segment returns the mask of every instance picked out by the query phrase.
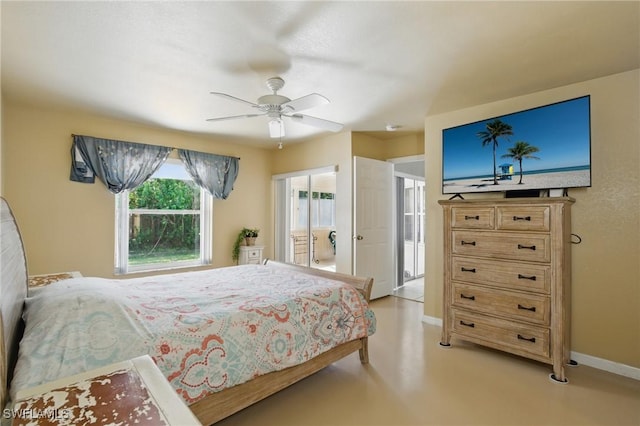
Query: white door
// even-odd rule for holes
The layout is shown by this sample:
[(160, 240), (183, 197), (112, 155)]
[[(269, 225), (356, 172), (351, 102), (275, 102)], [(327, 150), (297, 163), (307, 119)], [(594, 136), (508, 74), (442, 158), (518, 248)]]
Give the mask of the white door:
[(354, 275), (375, 278), (372, 293), (372, 299), (389, 295), (393, 292), (394, 269), (393, 210), (393, 163), (358, 157), (354, 157), (354, 249)]

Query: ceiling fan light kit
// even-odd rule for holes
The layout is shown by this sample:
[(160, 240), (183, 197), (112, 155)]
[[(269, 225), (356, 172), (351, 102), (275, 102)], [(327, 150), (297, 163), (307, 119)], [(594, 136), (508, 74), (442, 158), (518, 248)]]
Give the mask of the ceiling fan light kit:
[(258, 97), (257, 104), (231, 95), (219, 92), (210, 92), (211, 94), (241, 103), (252, 107), (260, 111), (260, 113), (255, 113), (206, 119), (209, 121), (220, 121), (263, 116), (269, 117), (268, 127), (270, 138), (280, 138), (284, 137), (285, 133), (283, 118), (290, 118), (295, 121), (318, 128), (334, 132), (338, 132), (343, 129), (343, 124), (319, 118), (301, 114), (298, 112), (318, 106), (330, 103), (328, 99), (320, 94), (314, 93), (292, 100), (277, 93), (284, 85), (284, 80), (279, 77), (272, 77), (267, 80), (266, 85), (273, 93)]
[(284, 134), (284, 126), (282, 120), (279, 118), (272, 118), (269, 122), (269, 133), (271, 138), (281, 138)]

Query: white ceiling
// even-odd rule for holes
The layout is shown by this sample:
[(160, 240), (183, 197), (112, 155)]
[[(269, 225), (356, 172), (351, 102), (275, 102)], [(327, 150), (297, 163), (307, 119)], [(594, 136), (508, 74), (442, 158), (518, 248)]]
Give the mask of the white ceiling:
[[(111, 117), (183, 131), (218, 135), (256, 145), (272, 146), (265, 117), (210, 123), (207, 118), (255, 112), (248, 106), (208, 94), (215, 90), (254, 102), (269, 91), (264, 83), (270, 76), (279, 75), (287, 82), (279, 93), (292, 99), (316, 92), (328, 97), (332, 103), (304, 111), (308, 115), (343, 123), (346, 131), (383, 131), (387, 123), (399, 125), (403, 131), (422, 130), (425, 116), (578, 82), (640, 67), (640, 2), (502, 2), (317, 2), (297, 1), (275, 2), (134, 2), (1, 2), (1, 51), (2, 91), (6, 99), (58, 108), (80, 108)], [(289, 121), (285, 123), (287, 143), (302, 140), (326, 131)]]

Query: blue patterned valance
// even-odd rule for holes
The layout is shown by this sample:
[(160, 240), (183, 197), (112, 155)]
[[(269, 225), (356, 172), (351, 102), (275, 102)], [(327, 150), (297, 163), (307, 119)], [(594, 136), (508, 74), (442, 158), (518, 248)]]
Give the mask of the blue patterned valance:
[[(150, 178), (165, 161), (173, 148), (77, 135), (73, 135), (73, 141), (71, 152), (72, 157), (70, 179), (77, 182), (94, 183), (96, 176), (104, 183), (108, 190), (115, 194), (136, 188)], [(210, 193), (215, 198), (226, 199), (232, 190), (239, 168), (239, 158), (179, 149), (179, 154), (188, 172), (196, 183)]]
[(226, 199), (232, 190), (239, 170), (239, 163), (238, 158), (226, 156), (179, 149), (178, 153), (184, 164), (187, 171), (195, 182), (210, 193), (214, 198), (221, 199)]
[[(103, 182), (110, 192), (117, 194), (125, 190), (133, 189), (148, 179), (165, 161), (171, 151), (171, 148), (151, 145), (74, 135), (73, 139), (72, 155), (79, 153), (86, 167), (84, 175), (89, 170)], [(82, 174), (82, 170), (78, 170), (78, 161), (72, 161), (71, 180)], [(86, 181), (86, 177), (80, 180), (82, 182)]]

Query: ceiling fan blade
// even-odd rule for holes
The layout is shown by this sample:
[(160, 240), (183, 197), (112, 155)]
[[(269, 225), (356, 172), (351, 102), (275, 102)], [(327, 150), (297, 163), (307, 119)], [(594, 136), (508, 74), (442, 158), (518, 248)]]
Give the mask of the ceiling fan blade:
[(323, 105), (330, 103), (330, 101), (325, 97), (317, 93), (313, 93), (308, 95), (295, 99), (289, 101), (281, 105), (283, 109), (285, 108), (289, 108), (293, 111), (300, 111), (318, 106)]
[(244, 100), (240, 98), (234, 97), (234, 96), (219, 92), (210, 92), (210, 94), (218, 96), (238, 102), (242, 103), (247, 104), (253, 107), (258, 107), (258, 105), (252, 102)]
[(264, 114), (248, 114), (232, 116), (213, 118), (206, 119), (206, 121), (221, 121), (237, 119), (244, 118), (249, 118), (261, 116), (266, 115), (266, 113)]
[(298, 114), (287, 115), (287, 116), (298, 122), (334, 132), (338, 132), (343, 129), (343, 124), (319, 118), (306, 115)]
[(269, 129), (270, 137), (273, 138), (280, 138), (285, 136), (284, 129), (284, 125), (282, 120), (280, 119), (273, 119), (269, 121)]

